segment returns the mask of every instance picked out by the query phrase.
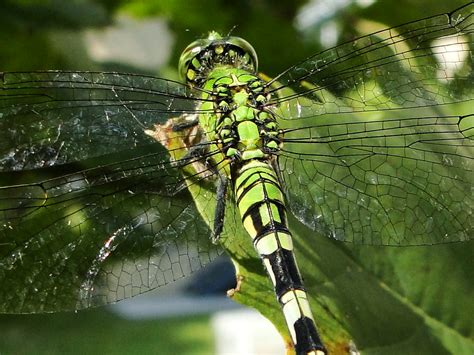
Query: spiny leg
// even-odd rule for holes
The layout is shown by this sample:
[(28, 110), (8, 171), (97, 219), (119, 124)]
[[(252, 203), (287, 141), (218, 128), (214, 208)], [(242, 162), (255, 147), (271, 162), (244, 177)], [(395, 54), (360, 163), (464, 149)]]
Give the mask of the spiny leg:
[(180, 117), (179, 118), (176, 123), (174, 123), (173, 127), (173, 131), (178, 132), (194, 127), (199, 124), (199, 119), (197, 115), (193, 114), (191, 115), (184, 115)]
[(225, 210), (227, 193), (229, 182), (228, 178), (218, 173), (219, 181), (217, 187), (217, 194), (216, 192), (217, 202), (215, 212), (214, 225), (212, 237), (212, 242), (217, 243), (219, 239), (223, 229), (224, 224)]
[[(219, 173), (216, 167), (215, 167), (206, 160), (204, 164), (208, 168), (212, 175), (216, 174), (218, 177), (216, 196), (217, 201), (215, 210), (213, 231), (211, 239), (214, 244), (218, 242), (223, 229), (224, 223), (226, 200), (229, 183), (229, 179), (224, 175)], [(208, 156), (209, 152), (209, 144), (206, 142), (200, 142), (193, 146), (191, 146), (185, 156), (178, 161), (173, 162), (174, 166), (178, 167), (182, 167), (191, 162)], [(198, 124), (198, 117), (196, 116), (182, 123), (175, 124), (173, 127), (173, 131), (182, 131), (193, 127)]]
[(207, 156), (208, 152), (208, 144), (206, 143), (199, 143), (194, 146), (190, 147), (185, 155), (180, 159), (172, 162), (174, 168), (175, 167), (183, 167), (189, 163), (191, 162), (195, 162), (199, 161), (199, 159)]

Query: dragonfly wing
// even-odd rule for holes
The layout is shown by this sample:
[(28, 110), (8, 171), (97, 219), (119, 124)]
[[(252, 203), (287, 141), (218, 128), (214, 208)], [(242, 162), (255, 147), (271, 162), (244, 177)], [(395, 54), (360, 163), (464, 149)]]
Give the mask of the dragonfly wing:
[[(7, 313), (24, 313), (79, 309), (113, 302), (139, 294), (174, 281), (200, 268), (221, 252), (210, 241), (210, 229), (197, 209), (179, 169), (170, 160), (170, 152), (143, 130), (186, 110), (186, 103), (192, 99), (178, 93), (181, 87), (171, 87), (173, 82), (165, 82), (167, 89), (151, 93), (149, 86), (145, 91), (142, 76), (141, 83), (131, 83), (128, 76), (114, 74), (80, 87), (79, 82), (71, 80), (73, 73), (22, 73), (22, 82), (30, 88), (20, 95), (11, 83), (21, 81), (5, 74), (0, 100), (1, 149), (0, 192), (0, 311)], [(124, 95), (105, 98), (112, 89), (102, 92), (102, 85), (113, 80), (129, 82), (128, 101), (124, 102)], [(214, 193), (201, 186), (200, 199), (215, 203)], [(186, 149), (175, 147), (173, 153), (185, 154)], [(38, 76), (50, 78), (39, 85)], [(27, 81), (34, 78), (35, 90)], [(197, 184), (204, 181), (196, 176)], [(117, 92), (118, 82), (114, 82), (114, 88)]]
[(413, 107), (429, 107), (472, 99), (472, 48), (474, 25), (473, 2), (449, 14), (439, 15), (392, 28), (376, 32), (319, 53), (288, 69), (269, 82), (271, 90), (275, 95), (272, 103), (291, 112), (291, 119), (310, 117), (326, 114), (340, 114), (350, 112), (362, 112)]
[(313, 229), (340, 240), (366, 244), (401, 245), (434, 244), (472, 239), (474, 234), (473, 210), (474, 202), (474, 126), (472, 69), (473, 23), (473, 4), (447, 15), (437, 16), (373, 34), (324, 52), (286, 71), (271, 84), (278, 96), (273, 109), (284, 129), (284, 145), (278, 162), (288, 190), (289, 206), (298, 218)]
[(180, 83), (158, 78), (140, 75), (96, 72), (78, 72), (46, 71), (35, 72), (0, 73), (0, 166), (2, 170), (23, 170), (67, 163), (156, 143), (152, 138), (145, 133), (147, 129), (152, 129), (155, 124), (165, 123), (168, 119), (190, 112), (194, 112), (197, 101), (187, 87)]

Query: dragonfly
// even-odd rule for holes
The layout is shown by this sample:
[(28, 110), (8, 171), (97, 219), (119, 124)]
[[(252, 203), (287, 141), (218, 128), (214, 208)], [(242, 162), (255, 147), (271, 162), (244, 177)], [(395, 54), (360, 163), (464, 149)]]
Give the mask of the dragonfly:
[(273, 78), (258, 73), (257, 53), (247, 41), (238, 37), (223, 37), (214, 32), (186, 47), (179, 62), (182, 82), (151, 76), (110, 72), (52, 71), (0, 72), (0, 313), (32, 313), (82, 309), (112, 303), (166, 285), (203, 267), (228, 247), (254, 247), (274, 287), (277, 300), (281, 306), (296, 354), (321, 354), (328, 353), (320, 338), (293, 250), (292, 227), (287, 218), (290, 214), (311, 230), (335, 240), (359, 244), (396, 246), (427, 245), (467, 241), (474, 236), (474, 129), (472, 61), (474, 2), (458, 9), (371, 34), (310, 56)]

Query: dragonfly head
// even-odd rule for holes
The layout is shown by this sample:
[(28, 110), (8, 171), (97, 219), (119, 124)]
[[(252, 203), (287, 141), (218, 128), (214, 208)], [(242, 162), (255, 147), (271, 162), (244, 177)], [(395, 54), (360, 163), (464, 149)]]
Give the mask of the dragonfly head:
[(216, 32), (212, 31), (207, 38), (199, 39), (193, 42), (182, 52), (179, 63), (179, 72), (182, 81), (186, 82), (192, 86), (201, 86), (209, 71), (218, 65), (225, 65), (245, 69), (254, 73), (257, 71), (258, 61), (256, 53), (254, 49), (248, 42), (241, 38), (232, 36), (226, 37), (222, 37)]

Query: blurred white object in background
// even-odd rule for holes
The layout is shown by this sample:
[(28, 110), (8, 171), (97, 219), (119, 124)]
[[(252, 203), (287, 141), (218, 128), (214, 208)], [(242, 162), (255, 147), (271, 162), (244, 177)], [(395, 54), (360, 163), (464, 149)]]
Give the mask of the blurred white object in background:
[(216, 355), (285, 355), (285, 345), (282, 338), (272, 323), (255, 310), (247, 309), (238, 309), (218, 312), (213, 315), (211, 319), (211, 324), (214, 331)]
[(125, 64), (152, 71), (156, 71), (161, 66), (167, 63), (171, 54), (172, 46), (174, 41), (172, 33), (168, 28), (165, 20), (159, 18), (155, 18), (143, 20), (134, 19), (130, 17), (120, 16), (115, 19), (115, 24), (101, 29), (92, 29), (85, 31), (85, 41), (90, 57), (97, 62), (116, 62)]

